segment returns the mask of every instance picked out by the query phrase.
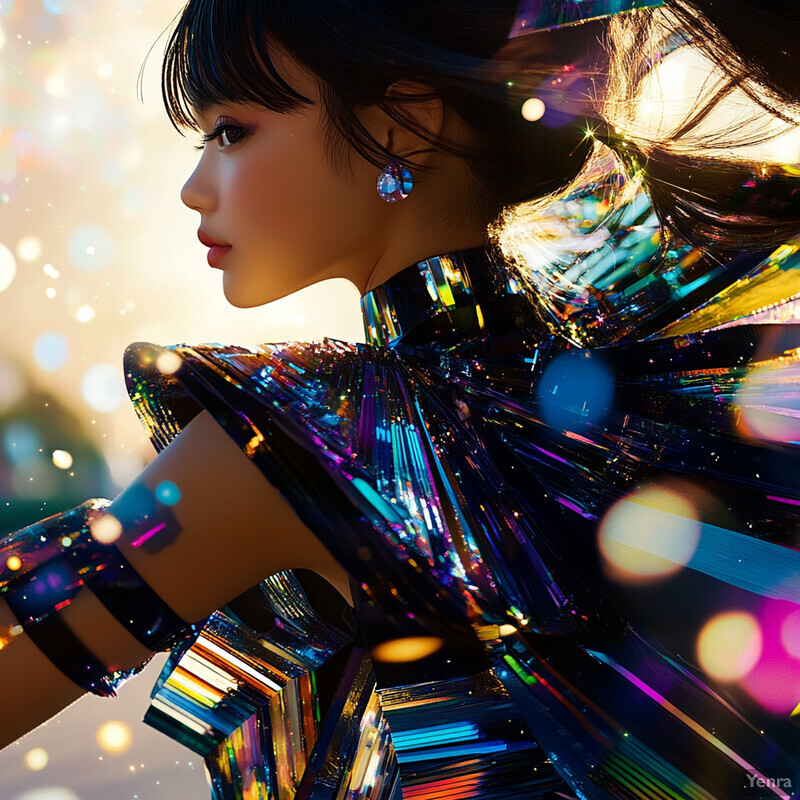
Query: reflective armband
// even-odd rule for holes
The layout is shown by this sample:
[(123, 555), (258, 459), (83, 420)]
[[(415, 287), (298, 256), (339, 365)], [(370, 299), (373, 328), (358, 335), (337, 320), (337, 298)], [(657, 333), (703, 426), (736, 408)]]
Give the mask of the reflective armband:
[(63, 673), (87, 691), (104, 696), (114, 696), (115, 687), (136, 670), (108, 673), (106, 668), (70, 630), (58, 613), (72, 602), (82, 587), (88, 588), (133, 636), (151, 650), (168, 649), (194, 628), (174, 613), (137, 573), (114, 544), (93, 535), (93, 529), (103, 518), (110, 500), (92, 499), (74, 508), (52, 516), (5, 537), (0, 543), (0, 593), (31, 640)]

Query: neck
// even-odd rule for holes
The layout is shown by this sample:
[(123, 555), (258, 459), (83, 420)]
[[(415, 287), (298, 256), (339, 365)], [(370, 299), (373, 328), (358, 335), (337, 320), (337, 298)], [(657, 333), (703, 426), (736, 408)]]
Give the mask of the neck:
[(466, 200), (472, 195), (466, 191), (464, 181), (440, 182), (436, 187), (423, 183), (414, 189), (410, 198), (386, 207), (385, 211), (391, 221), (383, 230), (378, 257), (370, 258), (371, 267), (359, 276), (357, 287), (362, 295), (385, 282), (405, 267), (435, 256), (485, 246), (489, 244), (488, 221)]

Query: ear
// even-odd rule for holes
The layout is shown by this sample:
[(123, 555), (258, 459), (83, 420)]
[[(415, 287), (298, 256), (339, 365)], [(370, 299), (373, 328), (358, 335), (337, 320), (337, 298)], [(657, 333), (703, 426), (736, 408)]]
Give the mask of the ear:
[[(386, 89), (385, 97), (390, 109), (389, 114), (375, 105), (366, 110), (367, 117), (364, 121), (373, 136), (388, 150), (399, 157), (408, 158), (420, 165), (428, 160), (434, 142), (441, 137), (445, 118), (444, 104), (439, 94), (430, 86), (409, 81), (396, 81)], [(408, 121), (409, 128), (402, 120)]]

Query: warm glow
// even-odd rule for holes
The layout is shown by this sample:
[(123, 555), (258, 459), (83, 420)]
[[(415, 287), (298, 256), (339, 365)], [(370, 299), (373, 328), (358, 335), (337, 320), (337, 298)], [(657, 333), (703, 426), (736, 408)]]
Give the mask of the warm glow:
[(42, 243), (36, 236), (27, 236), (18, 241), (17, 247), (17, 255), (21, 260), (30, 262), (36, 260), (41, 255), (42, 249)]
[(49, 753), (43, 748), (37, 747), (28, 751), (24, 756), (23, 761), (26, 768), (32, 771), (40, 771), (48, 765), (49, 761)]
[(17, 571), (21, 568), (22, 564), (21, 559), (17, 556), (12, 556), (7, 559), (6, 565), (9, 570), (13, 571)]
[(156, 368), (163, 374), (174, 374), (180, 367), (182, 360), (178, 354), (170, 350), (165, 350), (164, 352), (160, 353), (156, 360)]
[(88, 305), (82, 305), (77, 309), (76, 314), (76, 319), (80, 322), (85, 323), (91, 321), (95, 316), (95, 312), (92, 306)]
[(544, 115), (546, 111), (546, 105), (540, 98), (528, 98), (523, 104), (521, 110), (521, 114), (526, 121), (533, 122), (540, 120)]
[(791, 442), (800, 440), (800, 421), (790, 399), (795, 388), (800, 380), (800, 363), (796, 355), (792, 358), (782, 358), (759, 364), (749, 370), (735, 394), (733, 401), (740, 411), (738, 426), (740, 432), (756, 438), (781, 442)]
[(102, 543), (111, 543), (117, 540), (121, 536), (123, 529), (122, 525), (117, 518), (110, 513), (106, 513), (90, 523), (90, 531), (93, 538)]
[(104, 724), (98, 729), (97, 736), (97, 740), (100, 746), (107, 752), (113, 754), (119, 754), (125, 751), (130, 747), (131, 741), (131, 735), (129, 727), (120, 721), (112, 721)]
[(598, 546), (604, 559), (607, 573), (616, 580), (626, 583), (641, 583), (659, 579), (675, 573), (689, 562), (698, 545), (701, 528), (696, 509), (687, 498), (670, 488), (653, 485), (640, 488), (615, 503), (606, 513), (599, 526)]
[(73, 456), (67, 451), (58, 449), (53, 451), (52, 457), (53, 464), (60, 469), (66, 470), (72, 467), (73, 463)]
[(416, 637), (408, 637), (386, 641), (372, 649), (371, 654), (372, 658), (378, 661), (397, 663), (413, 661), (427, 657), (441, 648), (444, 643), (441, 638), (430, 636), (420, 636)]
[(712, 618), (701, 630), (697, 640), (697, 654), (701, 667), (712, 677), (722, 681), (736, 681), (747, 675), (753, 668), (761, 655), (763, 643), (759, 623), (753, 616), (745, 612), (727, 612)]

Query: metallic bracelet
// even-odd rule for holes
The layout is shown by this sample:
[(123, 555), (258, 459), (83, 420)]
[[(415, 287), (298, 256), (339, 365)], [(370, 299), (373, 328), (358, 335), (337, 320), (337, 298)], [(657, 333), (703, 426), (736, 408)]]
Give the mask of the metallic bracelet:
[[(153, 651), (169, 649), (185, 637), (191, 626), (174, 612), (147, 584), (125, 558), (113, 542), (104, 542), (93, 535), (93, 527), (105, 514), (110, 501), (87, 501), (90, 507), (82, 512), (87, 503), (66, 513), (64, 522), (77, 533), (69, 534), (70, 544), (64, 547), (64, 555), (86, 585), (122, 625), (141, 643)], [(75, 515), (74, 523), (70, 524), (69, 515)], [(58, 536), (63, 545), (64, 540), (59, 532)]]
[(107, 673), (105, 666), (81, 643), (57, 613), (71, 602), (83, 586), (87, 587), (137, 639), (151, 649), (167, 649), (193, 628), (184, 622), (156, 595), (131, 566), (113, 543), (98, 541), (92, 534), (92, 525), (104, 516), (109, 501), (95, 499), (41, 521), (8, 536), (0, 542), (0, 595), (5, 599), (21, 626), (36, 645), (61, 671), (86, 690), (104, 696), (113, 695), (115, 687), (132, 672)]

